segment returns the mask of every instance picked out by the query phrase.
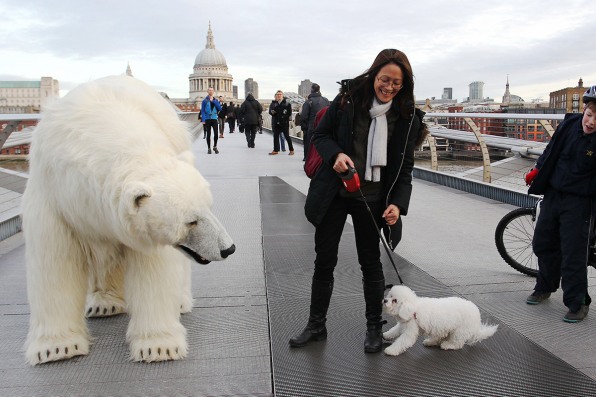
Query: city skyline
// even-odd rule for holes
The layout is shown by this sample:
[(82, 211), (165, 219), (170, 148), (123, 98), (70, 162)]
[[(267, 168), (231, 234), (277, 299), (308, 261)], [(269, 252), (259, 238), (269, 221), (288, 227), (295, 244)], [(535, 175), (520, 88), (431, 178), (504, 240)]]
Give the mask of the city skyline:
[(228, 3), (235, 13), (211, 12), (207, 7), (181, 0), (174, 0), (165, 7), (148, 7), (141, 1), (87, 3), (59, 0), (50, 3), (34, 0), (25, 5), (15, 0), (2, 0), (0, 11), (5, 17), (0, 32), (0, 80), (37, 80), (44, 76), (50, 76), (60, 81), (61, 95), (81, 83), (108, 75), (124, 73), (129, 62), (134, 76), (175, 98), (188, 98), (188, 78), (193, 70), (193, 60), (205, 45), (205, 37), (210, 21), (214, 35), (216, 48), (225, 55), (229, 71), (243, 98), (244, 81), (252, 77), (259, 85), (260, 98), (272, 98), (276, 89), (296, 93), (301, 81), (307, 79), (320, 84), (323, 95), (332, 98), (339, 87), (335, 81), (361, 74), (382, 48), (398, 48), (407, 54), (414, 69), (417, 101), (432, 97), (441, 98), (444, 88), (453, 88), (453, 98), (461, 102), (469, 95), (469, 84), (474, 81), (484, 82), (484, 96), (500, 101), (509, 75), (510, 91), (528, 102), (538, 98), (547, 101), (549, 92), (576, 85), (580, 77), (586, 86), (596, 84), (595, 55), (591, 45), (585, 44), (596, 30), (592, 25), (596, 11), (584, 1), (572, 0), (567, 2), (527, 0), (521, 3), (510, 0), (488, 5), (466, 0), (453, 4), (436, 0), (419, 2), (409, 7), (396, 8), (393, 1), (380, 0), (363, 12), (361, 2), (348, 0), (339, 4), (318, 3), (308, 0), (293, 8), (282, 4), (262, 4), (232, 0)]

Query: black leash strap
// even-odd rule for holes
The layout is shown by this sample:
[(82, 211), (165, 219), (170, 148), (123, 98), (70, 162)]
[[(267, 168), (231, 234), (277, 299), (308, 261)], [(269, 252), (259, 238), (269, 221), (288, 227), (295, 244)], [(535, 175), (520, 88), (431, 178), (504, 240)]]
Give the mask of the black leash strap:
[(378, 235), (380, 239), (393, 266), (395, 270), (400, 283), (403, 285), (404, 283), (399, 273), (392, 257), (392, 254), (385, 240), (380, 231), (380, 229), (368, 204), (359, 186), (358, 189), (369, 213), (373, 222)]

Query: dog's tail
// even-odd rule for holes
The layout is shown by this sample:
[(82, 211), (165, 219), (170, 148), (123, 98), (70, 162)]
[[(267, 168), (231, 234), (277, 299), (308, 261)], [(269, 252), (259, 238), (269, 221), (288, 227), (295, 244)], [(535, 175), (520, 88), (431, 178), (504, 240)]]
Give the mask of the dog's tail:
[(498, 325), (490, 325), (483, 323), (480, 328), (477, 334), (473, 336), (471, 340), (468, 341), (468, 344), (473, 344), (481, 341), (488, 338), (494, 334), (497, 331)]

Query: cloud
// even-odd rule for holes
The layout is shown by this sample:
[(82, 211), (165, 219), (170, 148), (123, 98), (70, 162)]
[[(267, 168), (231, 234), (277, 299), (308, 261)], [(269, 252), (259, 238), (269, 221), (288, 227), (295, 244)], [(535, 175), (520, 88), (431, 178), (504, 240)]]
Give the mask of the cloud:
[(362, 74), (382, 48), (399, 48), (408, 55), (416, 76), (416, 95), (418, 99), (441, 96), (444, 87), (452, 87), (456, 98), (468, 97), (468, 84), (476, 80), (485, 81), (484, 94), (498, 100), (503, 95), (508, 74), (513, 92), (527, 100), (538, 97), (548, 98), (549, 92), (577, 83), (580, 76), (586, 84), (596, 84), (596, 72), (592, 72), (596, 57), (592, 47), (586, 44), (595, 31), (592, 21), (596, 20), (596, 7), (587, 7), (584, 0), (527, 0), (523, 2), (506, 0), (495, 3), (466, 0), (451, 2), (424, 0), (409, 4), (386, 0), (365, 3), (360, 0), (333, 2), (306, 0), (297, 3), (229, 0), (224, 3), (172, 0), (166, 3), (155, 0), (107, 0), (88, 2), (69, 0), (30, 0), (25, 3), (19, 0), (3, 0), (0, 9), (5, 18), (0, 26), (0, 59), (7, 60), (0, 71), (4, 79), (37, 79), (41, 76), (51, 76), (58, 79), (63, 93), (77, 84), (106, 75), (123, 73), (130, 62), (134, 75), (173, 97), (186, 97), (195, 57), (204, 48), (209, 22), (213, 30), (216, 48), (224, 54), (229, 70), (243, 95), (244, 79), (252, 77), (259, 83), (261, 97), (268, 98), (278, 89), (294, 92), (302, 79), (319, 82), (326, 97), (333, 97), (338, 87), (336, 81)]

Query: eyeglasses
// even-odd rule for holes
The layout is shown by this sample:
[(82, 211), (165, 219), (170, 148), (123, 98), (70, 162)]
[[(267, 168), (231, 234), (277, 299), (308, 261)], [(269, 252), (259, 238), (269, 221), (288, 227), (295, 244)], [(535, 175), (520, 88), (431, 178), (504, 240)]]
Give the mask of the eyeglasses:
[(402, 82), (398, 80), (394, 80), (392, 81), (390, 77), (386, 76), (380, 76), (376, 78), (380, 83), (382, 85), (386, 87), (394, 87), (398, 89), (402, 88)]

